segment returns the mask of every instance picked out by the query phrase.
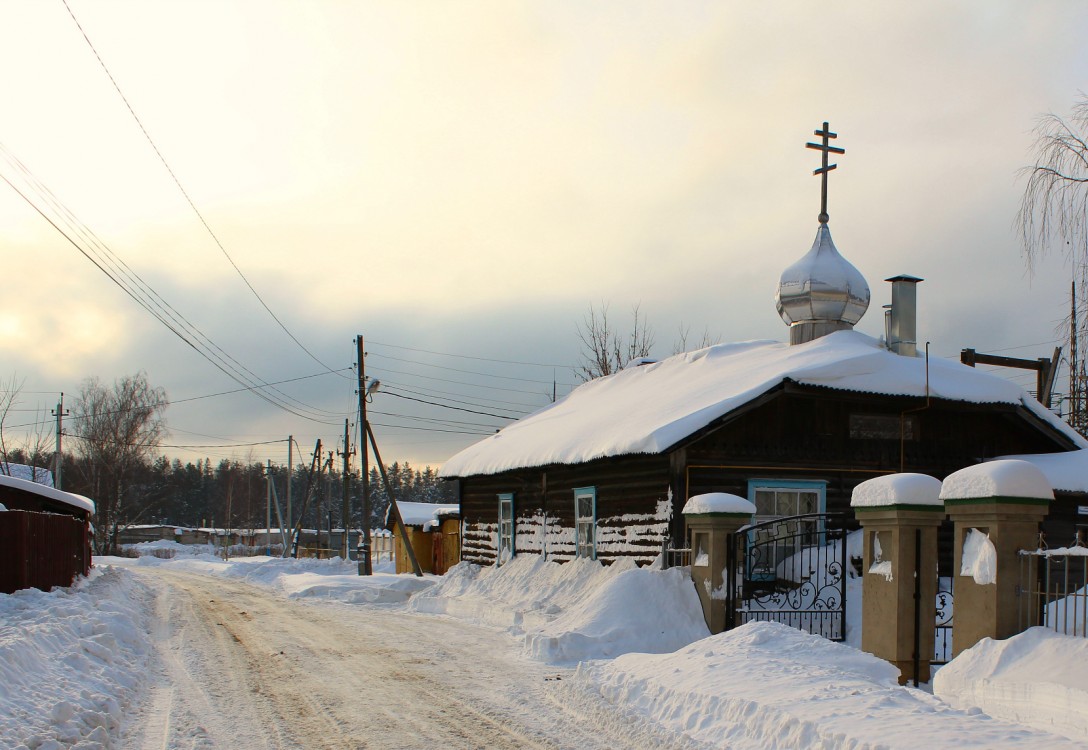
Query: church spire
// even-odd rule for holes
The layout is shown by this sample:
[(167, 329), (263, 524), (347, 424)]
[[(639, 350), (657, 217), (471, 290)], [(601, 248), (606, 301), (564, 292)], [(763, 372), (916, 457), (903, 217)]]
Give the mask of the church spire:
[(822, 143), (806, 143), (807, 148), (818, 150), (822, 152), (822, 166), (814, 171), (813, 175), (821, 175), (822, 179), (821, 190), (821, 210), (818, 219), (821, 224), (827, 224), (829, 217), (827, 210), (827, 195), (828, 173), (837, 168), (836, 164), (828, 164), (828, 153), (845, 154), (845, 149), (829, 145), (829, 139), (837, 138), (837, 134), (829, 131), (829, 123), (825, 121), (821, 130), (814, 131), (814, 135), (822, 137)]
[(829, 140), (837, 137), (825, 122), (822, 129), (814, 132), (823, 139), (821, 143), (807, 143), (806, 147), (822, 151), (822, 166), (813, 173), (822, 176), (820, 223), (815, 241), (807, 254), (783, 272), (775, 298), (778, 313), (790, 328), (790, 344), (804, 343), (838, 330), (849, 330), (860, 320), (869, 305), (870, 291), (864, 278), (851, 263), (840, 255), (832, 239), (828, 225), (827, 200), (827, 174), (838, 165), (828, 163), (828, 155), (845, 153), (844, 149), (829, 145)]

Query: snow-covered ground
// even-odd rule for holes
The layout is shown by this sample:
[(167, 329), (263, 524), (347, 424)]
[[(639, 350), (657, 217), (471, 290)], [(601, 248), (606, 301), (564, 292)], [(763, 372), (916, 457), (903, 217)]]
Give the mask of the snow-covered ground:
[[(247, 725), (257, 741), (235, 747), (295, 747), (271, 718), (247, 714), (256, 703), (237, 702), (238, 694), (252, 691), (283, 700), (285, 688), (310, 693), (305, 700), (350, 678), (350, 670), (329, 680), (270, 685), (248, 683), (234, 671), (218, 686), (190, 691), (188, 703), (171, 714), (167, 707), (180, 699), (168, 681), (193, 678), (192, 665), (181, 664), (178, 648), (250, 648), (249, 658), (286, 668), (270, 645), (289, 626), (272, 615), (286, 606), (317, 624), (343, 620), (362, 653), (389, 642), (389, 632), (420, 640), (414, 671), (434, 670), (450, 701), (462, 689), (473, 702), (503, 700), (480, 710), (499, 744), (545, 747), (574, 746), (555, 729), (570, 724), (580, 746), (609, 746), (609, 732), (617, 732), (616, 746), (767, 748), (969, 748), (1084, 747), (1088, 742), (1088, 679), (1083, 674), (1088, 641), (1036, 629), (1004, 642), (984, 641), (939, 671), (932, 693), (899, 686), (892, 666), (856, 649), (773, 624), (757, 623), (711, 637), (704, 626), (691, 582), (681, 570), (661, 571), (583, 561), (559, 565), (525, 555), (498, 569), (461, 564), (443, 578), (394, 575), (386, 569), (364, 579), (351, 562), (241, 558), (225, 562), (205, 554), (171, 558), (98, 559), (92, 577), (69, 589), (0, 596), (0, 747), (32, 750), (221, 747), (215, 732)], [(330, 645), (332, 655), (307, 650), (301, 669), (314, 676), (348, 660)], [(204, 641), (180, 627), (202, 606), (214, 620)], [(495, 656), (483, 686), (454, 678)], [(358, 701), (357, 685), (320, 697), (329, 704)], [(578, 711), (601, 735), (600, 741), (577, 727)], [(445, 714), (434, 707), (419, 727), (435, 727)], [(313, 731), (331, 731), (344, 722), (331, 715)], [(433, 643), (420, 623), (429, 621), (441, 633)], [(450, 721), (469, 722), (462, 704)], [(180, 603), (182, 587), (198, 606)], [(464, 747), (484, 741), (467, 732)], [(424, 691), (415, 701), (442, 701)], [(407, 682), (389, 696), (409, 695)], [(504, 733), (521, 722), (527, 729)]]

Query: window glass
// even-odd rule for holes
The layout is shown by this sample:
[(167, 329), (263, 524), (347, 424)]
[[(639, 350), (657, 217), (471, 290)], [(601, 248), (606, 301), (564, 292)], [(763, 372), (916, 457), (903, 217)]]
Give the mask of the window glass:
[(513, 493), (507, 493), (498, 495), (499, 503), (498, 524), (499, 530), (497, 556), (497, 564), (501, 565), (514, 556), (514, 528), (513, 505)]
[(580, 488), (574, 490), (575, 500), (575, 557), (596, 559), (596, 510), (595, 506), (596, 496), (595, 488)]

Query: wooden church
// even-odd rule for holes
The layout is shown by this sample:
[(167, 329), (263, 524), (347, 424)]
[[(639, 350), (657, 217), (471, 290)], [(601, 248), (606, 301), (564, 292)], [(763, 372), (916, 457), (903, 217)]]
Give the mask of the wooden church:
[(925, 473), (940, 479), (961, 468), (999, 456), (1069, 452), (1088, 447), (1088, 443), (1038, 401), (1008, 381), (953, 361), (923, 357), (916, 348), (915, 297), (918, 277), (892, 276), (892, 300), (885, 341), (852, 330), (870, 305), (870, 289), (861, 274), (837, 250), (829, 229), (826, 199), (827, 155), (844, 151), (828, 144), (833, 135), (824, 123), (821, 142), (807, 145), (823, 152), (823, 198), (815, 241), (808, 253), (782, 273), (776, 296), (777, 309), (789, 329), (789, 344), (761, 341), (722, 344), (647, 364), (637, 363), (618, 373), (583, 384), (566, 397), (456, 454), (443, 466), (442, 477), (459, 479), (462, 522), (462, 559), (482, 564), (500, 563), (514, 555), (534, 554), (561, 561), (586, 556), (608, 562), (628, 557), (643, 565), (654, 561), (666, 541), (684, 547), (682, 508), (689, 496), (725, 491), (753, 501), (759, 520), (802, 513), (849, 510), (850, 493), (860, 481), (900, 471)]

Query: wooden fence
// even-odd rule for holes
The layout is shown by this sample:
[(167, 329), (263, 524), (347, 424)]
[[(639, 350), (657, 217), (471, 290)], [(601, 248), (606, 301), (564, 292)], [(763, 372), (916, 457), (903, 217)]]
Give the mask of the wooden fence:
[(8, 593), (27, 588), (36, 588), (48, 591), (55, 586), (70, 586), (77, 576), (89, 573), (91, 560), (87, 523), (74, 517), (63, 515), (14, 510), (0, 513), (0, 593)]

